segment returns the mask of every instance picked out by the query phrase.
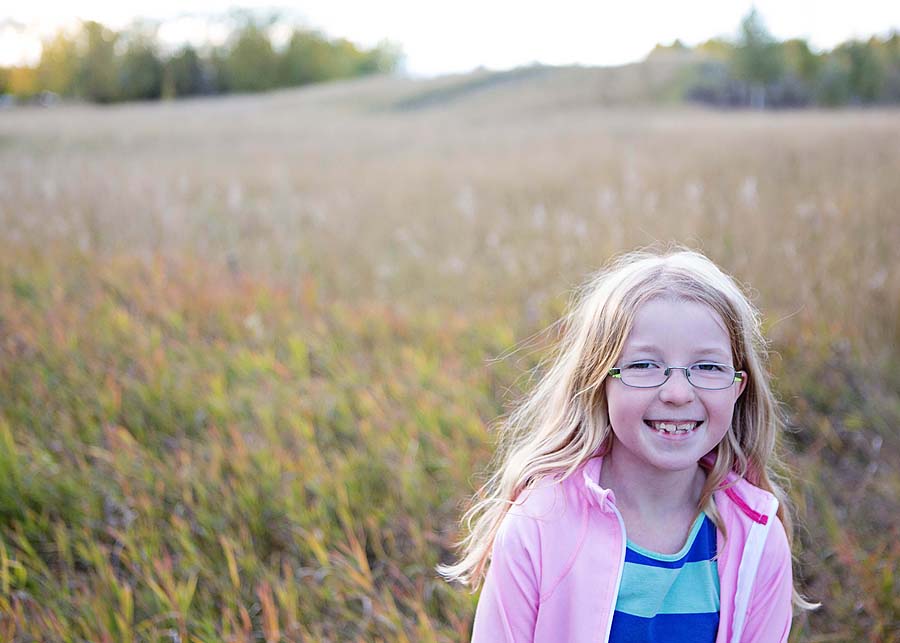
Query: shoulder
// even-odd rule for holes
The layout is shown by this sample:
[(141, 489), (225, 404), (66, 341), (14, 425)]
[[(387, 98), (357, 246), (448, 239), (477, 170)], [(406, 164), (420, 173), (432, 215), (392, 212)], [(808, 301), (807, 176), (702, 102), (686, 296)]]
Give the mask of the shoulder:
[(521, 492), (515, 501), (510, 506), (508, 514), (512, 520), (527, 519), (540, 522), (561, 520), (576, 515), (579, 506), (577, 488), (577, 475), (572, 475), (563, 480), (555, 478), (543, 478)]
[(528, 540), (537, 536), (548, 529), (563, 529), (572, 521), (577, 521), (580, 515), (576, 492), (572, 488), (574, 481), (573, 476), (563, 481), (550, 478), (541, 480), (521, 492), (517, 498), (509, 507), (501, 523), (497, 538), (504, 542), (511, 537), (518, 540), (524, 537)]
[(716, 504), (718, 508), (727, 522), (736, 521), (742, 523), (759, 523), (764, 524), (771, 520), (775, 520), (779, 504), (778, 500), (775, 495), (754, 485), (748, 481), (731, 473), (727, 479), (727, 483), (723, 488), (716, 492)]
[(775, 495), (742, 479), (731, 478), (729, 486), (716, 493), (716, 506), (722, 518), (730, 540), (738, 539), (732, 546), (739, 547), (741, 560), (749, 555), (751, 560), (759, 560), (761, 567), (775, 565), (790, 565), (790, 546), (785, 528), (778, 516), (779, 502)]
[(732, 516), (730, 527), (736, 527), (739, 522), (742, 526), (736, 533), (743, 533), (745, 553), (758, 560), (757, 578), (774, 580), (791, 576), (791, 549), (786, 530), (777, 514), (779, 502), (775, 495), (743, 479), (739, 479), (725, 494), (729, 501)]
[(778, 567), (786, 566), (790, 569), (791, 561), (791, 550), (785, 527), (777, 515), (772, 515), (763, 551), (763, 557), (761, 565), (779, 566)]
[(577, 474), (562, 480), (549, 478), (537, 482), (519, 494), (515, 502), (510, 505), (497, 531), (493, 544), (491, 566), (497, 565), (500, 572), (513, 570), (521, 578), (534, 579), (545, 598), (569, 572), (574, 561), (582, 551), (591, 522), (588, 507), (579, 494)]

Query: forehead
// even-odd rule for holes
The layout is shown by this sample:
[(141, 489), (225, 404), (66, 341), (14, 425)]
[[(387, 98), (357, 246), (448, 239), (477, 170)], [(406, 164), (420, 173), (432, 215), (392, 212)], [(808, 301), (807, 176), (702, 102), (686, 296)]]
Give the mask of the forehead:
[(723, 358), (731, 358), (731, 346), (730, 335), (724, 321), (719, 313), (706, 304), (695, 301), (665, 297), (658, 297), (643, 303), (637, 308), (631, 329), (626, 339), (624, 351), (644, 350), (671, 351), (679, 353), (708, 354), (720, 353)]

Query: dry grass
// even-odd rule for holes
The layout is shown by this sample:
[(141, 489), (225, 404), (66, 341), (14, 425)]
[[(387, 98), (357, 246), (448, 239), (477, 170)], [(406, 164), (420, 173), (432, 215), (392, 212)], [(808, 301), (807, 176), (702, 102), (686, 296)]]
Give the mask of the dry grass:
[(571, 288), (614, 253), (660, 240), (699, 247), (755, 289), (774, 347), (772, 368), (796, 429), (784, 443), (799, 474), (792, 494), (807, 525), (800, 565), (810, 594), (826, 607), (798, 621), (794, 640), (898, 640), (899, 397), (900, 285), (896, 249), (900, 240), (900, 115), (895, 111), (727, 113), (621, 104), (635, 97), (634, 73), (659, 97), (668, 91), (664, 71), (536, 70), (507, 78), (454, 78), (428, 82), (376, 79), (262, 96), (156, 105), (9, 111), (0, 118), (0, 548), (0, 638), (20, 641), (257, 640), (459, 640), (469, 628), (474, 598), (435, 579), (432, 566), (448, 556), (458, 509), (491, 452), (487, 426), (523, 384), (522, 373), (540, 358), (542, 347), (490, 362), (555, 318)]

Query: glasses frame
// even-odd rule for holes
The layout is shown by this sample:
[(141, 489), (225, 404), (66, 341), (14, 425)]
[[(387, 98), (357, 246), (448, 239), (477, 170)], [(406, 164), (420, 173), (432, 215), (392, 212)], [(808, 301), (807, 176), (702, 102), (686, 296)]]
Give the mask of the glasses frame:
[[(619, 380), (626, 386), (633, 388), (644, 389), (660, 388), (670, 379), (673, 370), (682, 370), (687, 380), (692, 387), (702, 390), (711, 390), (709, 391), (724, 390), (730, 388), (737, 382), (742, 382), (746, 374), (744, 371), (736, 369), (730, 365), (713, 362), (697, 362), (688, 366), (666, 366), (664, 371), (665, 379), (658, 384), (647, 386), (643, 386), (626, 383), (622, 377), (622, 367), (617, 367), (611, 368), (608, 372), (608, 376)], [(712, 388), (699, 385), (692, 381), (689, 369), (700, 364), (709, 364), (724, 367), (733, 370), (734, 374), (732, 380), (725, 386)], [(653, 361), (651, 360), (640, 360), (643, 361)]]

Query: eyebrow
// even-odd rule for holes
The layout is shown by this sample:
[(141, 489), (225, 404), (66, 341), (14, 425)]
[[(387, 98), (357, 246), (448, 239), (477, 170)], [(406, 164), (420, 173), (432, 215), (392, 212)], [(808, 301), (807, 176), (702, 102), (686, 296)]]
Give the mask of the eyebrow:
[[(730, 347), (728, 352), (720, 348), (707, 347), (692, 352), (692, 355), (696, 357), (715, 356), (721, 358), (731, 358)], [(657, 346), (649, 344), (638, 344), (631, 346), (626, 346), (623, 354), (644, 352), (660, 354), (661, 350)]]

